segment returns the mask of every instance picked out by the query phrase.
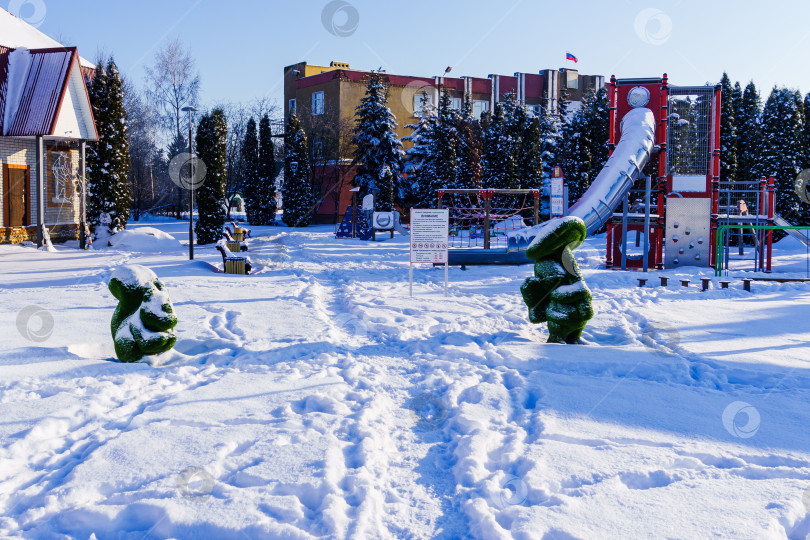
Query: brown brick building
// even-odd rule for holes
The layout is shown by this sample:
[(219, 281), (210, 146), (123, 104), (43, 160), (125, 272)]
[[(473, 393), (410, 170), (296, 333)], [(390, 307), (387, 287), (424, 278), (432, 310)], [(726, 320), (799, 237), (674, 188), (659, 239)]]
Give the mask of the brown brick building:
[[(319, 203), (314, 222), (332, 223), (351, 201), (348, 191), (353, 174), (350, 165), (353, 150), (351, 139), (355, 110), (365, 93), (368, 71), (351, 69), (348, 63), (333, 62), (328, 66), (317, 66), (301, 62), (284, 68), (284, 97), (285, 117), (292, 110), (296, 111), (307, 133), (313, 160), (313, 178)], [(398, 122), (397, 134), (401, 137), (411, 134), (412, 130), (405, 126), (416, 122), (420, 112), (425, 105), (425, 94), (430, 105), (438, 102), (439, 88), (449, 90), (453, 108), (460, 109), (465, 98), (469, 99), (477, 116), (494, 109), (496, 103), (505, 95), (511, 93), (533, 113), (539, 113), (542, 105), (547, 103), (552, 110), (556, 110), (557, 104), (564, 91), (568, 94), (572, 111), (577, 109), (587, 91), (604, 87), (604, 75), (581, 75), (577, 70), (563, 68), (558, 70), (546, 69), (536, 73), (517, 73), (512, 76), (490, 75), (486, 78), (468, 77), (432, 77), (385, 74), (390, 89), (388, 105)]]

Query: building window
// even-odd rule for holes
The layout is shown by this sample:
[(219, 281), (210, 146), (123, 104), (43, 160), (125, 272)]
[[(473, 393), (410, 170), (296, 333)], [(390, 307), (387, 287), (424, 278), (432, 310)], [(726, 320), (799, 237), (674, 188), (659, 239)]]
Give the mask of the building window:
[(323, 139), (319, 137), (313, 138), (313, 159), (323, 159)]
[(321, 91), (312, 93), (312, 115), (320, 115), (324, 113), (324, 91)]
[(425, 114), (432, 104), (432, 96), (423, 91), (414, 94), (414, 103), (413, 110), (414, 116), (421, 116)]
[(566, 71), (567, 79), (567, 89), (577, 89), (579, 86), (579, 75), (577, 71)]
[(288, 111), (290, 113), (292, 113), (297, 112), (296, 105), (296, 98), (295, 100), (294, 98), (289, 100)]
[(451, 97), (451, 109), (460, 111), (462, 107), (462, 98), (457, 97), (453, 97), (452, 99)]
[(477, 100), (473, 102), (473, 117), (480, 118), (483, 114), (489, 110), (489, 102), (485, 100)]
[(526, 105), (525, 107), (526, 111), (530, 117), (542, 117), (542, 105)]

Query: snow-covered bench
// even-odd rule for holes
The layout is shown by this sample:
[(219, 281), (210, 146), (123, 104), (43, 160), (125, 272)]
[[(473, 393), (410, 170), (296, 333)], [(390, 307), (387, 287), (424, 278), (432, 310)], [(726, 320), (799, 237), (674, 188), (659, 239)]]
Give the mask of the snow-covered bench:
[(230, 222), (230, 226), (226, 224), (224, 229), (229, 232), (236, 241), (243, 241), (247, 238), (249, 238), (251, 233), (250, 229), (243, 227), (238, 227), (234, 222)]
[(234, 239), (229, 230), (224, 229), (222, 234), (227, 248), (233, 252), (244, 252), (248, 251), (248, 247), (245, 241), (238, 241)]
[(236, 255), (228, 248), (225, 240), (220, 240), (216, 245), (216, 249), (221, 253), (223, 260), (224, 272), (228, 274), (249, 274), (252, 268), (252, 265), (249, 257), (245, 255), (245, 256)]

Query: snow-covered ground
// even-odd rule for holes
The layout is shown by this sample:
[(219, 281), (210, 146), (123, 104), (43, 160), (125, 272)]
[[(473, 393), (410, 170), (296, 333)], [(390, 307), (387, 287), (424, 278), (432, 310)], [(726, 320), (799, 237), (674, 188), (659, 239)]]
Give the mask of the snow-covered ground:
[[(443, 269), (417, 268), (414, 298), (408, 296), (407, 240), (400, 236), (375, 243), (333, 239), (331, 226), (296, 230), (254, 227), (250, 254), (258, 273), (250, 276), (222, 275), (220, 255), (210, 246), (198, 247), (191, 262), (181, 246), (160, 254), (152, 243), (127, 237), (124, 247), (85, 252), (61, 245), (52, 253), (16, 246), (0, 246), (0, 323), (0, 536), (32, 538), (353, 538), (805, 538), (810, 528), (810, 283), (755, 282), (749, 294), (736, 279), (728, 290), (699, 291), (698, 269), (670, 273), (670, 287), (660, 288), (654, 272), (646, 288), (637, 288), (639, 274), (601, 269), (604, 236), (591, 238), (576, 252), (594, 297), (595, 316), (583, 334), (588, 346), (545, 344), (546, 329), (530, 324), (518, 289), (531, 266), (450, 268), (449, 298), (443, 296)], [(115, 361), (109, 324), (116, 302), (106, 287), (112, 269), (128, 262), (150, 267), (167, 286), (179, 319), (177, 347), (150, 363), (124, 364)], [(152, 221), (129, 228), (154, 227), (187, 242), (186, 223)], [(788, 239), (775, 250), (797, 264), (801, 253)], [(676, 278), (690, 276), (693, 285), (683, 289)]]

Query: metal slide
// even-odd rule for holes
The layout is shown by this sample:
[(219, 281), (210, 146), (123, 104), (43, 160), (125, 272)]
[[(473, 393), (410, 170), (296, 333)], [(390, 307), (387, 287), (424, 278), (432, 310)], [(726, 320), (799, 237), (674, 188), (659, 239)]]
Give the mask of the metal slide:
[[(792, 229), (788, 229), (784, 231), (810, 249), (810, 241), (807, 236), (803, 235), (799, 230)], [(788, 227), (793, 226), (779, 215), (775, 215), (774, 220), (774, 224), (780, 226), (784, 227)]]
[[(584, 221), (588, 234), (592, 234), (599, 230), (609, 219), (616, 208), (631, 189), (649, 159), (654, 146), (655, 136), (655, 118), (651, 110), (644, 108), (636, 108), (626, 114), (621, 123), (621, 137), (613, 152), (603, 168), (586, 192), (570, 210), (569, 215), (579, 217)], [(507, 249), (454, 249), (449, 251), (449, 265), (505, 264), (523, 264), (532, 262), (525, 257), (524, 252), (544, 224), (531, 227), (507, 234), (508, 245)]]
[(590, 187), (570, 210), (569, 215), (581, 218), (585, 223), (588, 234), (593, 234), (606, 224), (616, 208), (631, 189), (650, 157), (654, 145), (655, 135), (655, 119), (652, 111), (646, 108), (636, 108), (625, 115), (621, 123), (621, 137), (611, 156)]

